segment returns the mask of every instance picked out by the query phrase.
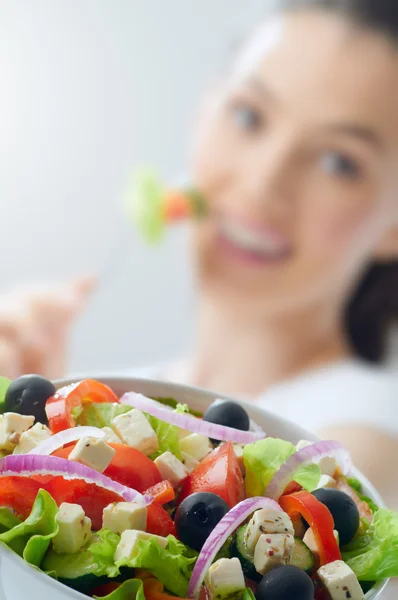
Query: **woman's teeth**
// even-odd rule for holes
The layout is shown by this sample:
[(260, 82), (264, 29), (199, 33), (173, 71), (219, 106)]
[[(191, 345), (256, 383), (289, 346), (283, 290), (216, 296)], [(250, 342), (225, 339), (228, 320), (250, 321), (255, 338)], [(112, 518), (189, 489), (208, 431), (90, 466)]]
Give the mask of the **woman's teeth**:
[(220, 233), (226, 240), (243, 250), (264, 256), (264, 258), (279, 258), (286, 255), (289, 250), (287, 243), (279, 239), (273, 234), (263, 232), (259, 233), (236, 222), (228, 219), (220, 220)]

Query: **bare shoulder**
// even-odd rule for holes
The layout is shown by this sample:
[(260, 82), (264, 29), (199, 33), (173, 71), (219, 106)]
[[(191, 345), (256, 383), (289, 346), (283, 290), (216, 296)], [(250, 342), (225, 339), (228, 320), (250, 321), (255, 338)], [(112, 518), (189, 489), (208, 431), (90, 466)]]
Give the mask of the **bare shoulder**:
[(323, 428), (316, 433), (323, 439), (334, 439), (340, 441), (351, 453), (354, 463), (377, 488), (390, 506), (398, 509), (398, 436), (371, 425), (352, 425), (337, 425)]

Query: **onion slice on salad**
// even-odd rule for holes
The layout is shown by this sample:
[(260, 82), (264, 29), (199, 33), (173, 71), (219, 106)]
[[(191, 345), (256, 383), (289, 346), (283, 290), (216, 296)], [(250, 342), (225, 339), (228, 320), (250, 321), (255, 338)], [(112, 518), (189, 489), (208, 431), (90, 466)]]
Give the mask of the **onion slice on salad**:
[(306, 465), (319, 463), (322, 458), (331, 457), (335, 458), (344, 475), (348, 474), (352, 467), (352, 461), (348, 450), (337, 441), (319, 441), (294, 453), (277, 471), (265, 490), (265, 496), (273, 499), (278, 500), (283, 493), (286, 487), (293, 479), (299, 469)]
[(255, 511), (259, 509), (266, 508), (277, 510), (283, 512), (278, 503), (268, 498), (262, 497), (253, 497), (242, 501), (230, 510), (218, 523), (204, 544), (195, 564), (188, 588), (188, 596), (196, 598), (199, 596), (201, 586), (208, 570), (215, 557), (230, 535)]
[(143, 504), (147, 504), (153, 501), (151, 497), (144, 498), (138, 491), (125, 486), (82, 464), (59, 457), (21, 454), (22, 455), (9, 455), (0, 460), (0, 477), (15, 476), (30, 477), (40, 475), (46, 475), (61, 476), (66, 479), (76, 479), (83, 480), (90, 484), (94, 484), (118, 495), (128, 502), (137, 502)]
[(212, 439), (240, 444), (249, 444), (267, 437), (263, 431), (244, 431), (229, 427), (211, 423), (200, 419), (189, 414), (177, 413), (167, 407), (163, 406), (159, 403), (140, 394), (132, 392), (123, 395), (119, 403), (129, 405), (149, 414), (154, 417), (185, 430), (200, 434), (208, 437)]
[(50, 455), (57, 450), (65, 445), (65, 444), (77, 441), (84, 437), (89, 437), (99, 439), (105, 437), (105, 433), (99, 428), (87, 426), (83, 426), (79, 427), (75, 427), (65, 430), (53, 435), (28, 452), (29, 455)]

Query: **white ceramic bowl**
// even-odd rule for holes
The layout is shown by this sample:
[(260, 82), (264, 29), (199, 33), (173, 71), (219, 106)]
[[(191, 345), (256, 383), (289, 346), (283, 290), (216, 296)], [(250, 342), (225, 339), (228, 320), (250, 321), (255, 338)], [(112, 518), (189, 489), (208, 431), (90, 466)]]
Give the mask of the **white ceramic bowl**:
[[(7, 548), (1, 544), (0, 549), (0, 600), (44, 600), (48, 598), (59, 600), (88, 600), (86, 596), (64, 586), (37, 570), (31, 567), (22, 559)], [(140, 379), (106, 377), (100, 379), (114, 390), (118, 396), (128, 391), (135, 391), (151, 397), (174, 397), (178, 402), (186, 403), (192, 408), (203, 412), (212, 401), (221, 396), (204, 390), (172, 384)], [(288, 440), (295, 444), (301, 439), (316, 440), (315, 436), (301, 428), (267, 411), (245, 403), (246, 409), (252, 419), (266, 431), (268, 435)], [(355, 472), (363, 484), (367, 494), (379, 505), (383, 506), (383, 501), (375, 489), (362, 475)], [(374, 600), (379, 597), (387, 582), (381, 582), (366, 595), (366, 600)], [(71, 380), (57, 382), (59, 387), (72, 382)]]

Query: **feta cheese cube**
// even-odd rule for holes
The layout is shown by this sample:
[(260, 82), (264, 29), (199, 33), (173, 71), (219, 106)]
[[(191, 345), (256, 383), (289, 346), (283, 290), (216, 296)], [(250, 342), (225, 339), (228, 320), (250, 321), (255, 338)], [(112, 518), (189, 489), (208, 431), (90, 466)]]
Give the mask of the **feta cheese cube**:
[(108, 467), (115, 453), (114, 449), (101, 439), (97, 439), (88, 437), (84, 437), (79, 440), (69, 456), (69, 460), (78, 462), (101, 473)]
[(234, 443), (233, 447), (235, 454), (237, 458), (240, 469), (242, 473), (242, 475), (245, 475), (245, 467), (243, 455), (243, 448), (241, 445), (235, 444)]
[(294, 535), (294, 530), (292, 522), (288, 515), (286, 513), (273, 509), (260, 509), (255, 512), (249, 522), (245, 535), (245, 542), (248, 552), (253, 554), (257, 543), (262, 534), (272, 534), (277, 533)]
[(147, 506), (132, 502), (121, 502), (108, 505), (103, 511), (103, 527), (108, 529), (120, 535), (126, 530), (138, 530), (145, 531), (147, 520)]
[(200, 461), (212, 450), (212, 446), (208, 437), (198, 434), (194, 433), (187, 436), (180, 440), (180, 447), (181, 451), (188, 454), (197, 460)]
[(116, 549), (114, 559), (115, 563), (126, 564), (137, 555), (139, 548), (139, 541), (144, 540), (155, 539), (161, 547), (165, 548), (167, 545), (167, 539), (159, 536), (146, 533), (141, 531), (131, 530), (127, 530), (121, 533), (121, 539)]
[(365, 597), (361, 587), (355, 574), (345, 562), (338, 560), (321, 567), (318, 571), (319, 577), (329, 593), (332, 600), (347, 600), (348, 598), (352, 600), (364, 600)]
[(19, 442), (22, 433), (23, 433), (33, 426), (35, 420), (35, 416), (22, 415), (10, 412), (0, 415), (0, 450), (12, 451)]
[[(332, 457), (323, 457), (319, 462), (319, 466), (322, 474), (327, 475), (331, 477), (335, 474), (337, 468), (337, 464), (336, 460)], [(296, 447), (297, 451), (310, 446), (314, 443), (306, 440), (300, 440)]]
[(206, 576), (205, 582), (211, 598), (219, 600), (225, 599), (232, 600), (239, 600), (242, 596), (245, 586), (245, 582), (241, 564), (238, 558), (229, 559), (221, 558), (211, 565)]
[(122, 440), (126, 444), (137, 449), (147, 455), (152, 454), (157, 451), (159, 447), (157, 435), (151, 426), (148, 420), (142, 412), (137, 409), (134, 409), (116, 417), (112, 422), (112, 427), (116, 433)]
[(56, 518), (59, 528), (58, 532), (52, 541), (54, 551), (60, 553), (73, 554), (79, 551), (89, 540), (91, 536), (91, 520), (86, 516), (81, 506), (76, 504), (62, 503)]
[(317, 489), (324, 488), (337, 488), (337, 486), (336, 482), (334, 478), (329, 476), (330, 475), (322, 475), (318, 483)]
[(38, 446), (42, 442), (51, 437), (52, 434), (49, 428), (44, 425), (40, 423), (36, 423), (33, 427), (22, 433), (18, 444), (14, 450), (14, 454), (25, 454), (29, 452)]
[(187, 476), (189, 472), (188, 470), (182, 462), (173, 455), (170, 451), (166, 451), (155, 459), (154, 463), (158, 469), (163, 479), (169, 480), (173, 487), (176, 488)]
[(294, 550), (294, 536), (290, 534), (281, 534), (262, 534), (257, 542), (254, 553), (254, 565), (257, 572), (263, 575), (277, 566), (289, 564)]
[(199, 460), (198, 462), (195, 458), (184, 452), (182, 452), (183, 463), (190, 473), (191, 472), (199, 465)]
[[(319, 552), (318, 548), (312, 528), (310, 528), (312, 527), (308, 528), (303, 538), (303, 541), (313, 554), (319, 554)], [(335, 531), (333, 532), (337, 542), (339, 542), (339, 535), (337, 530), (333, 530)]]
[(101, 438), (103, 441), (111, 443), (117, 443), (121, 444), (123, 442), (122, 441), (113, 430), (109, 427), (103, 427), (101, 431), (105, 434), (103, 438)]

